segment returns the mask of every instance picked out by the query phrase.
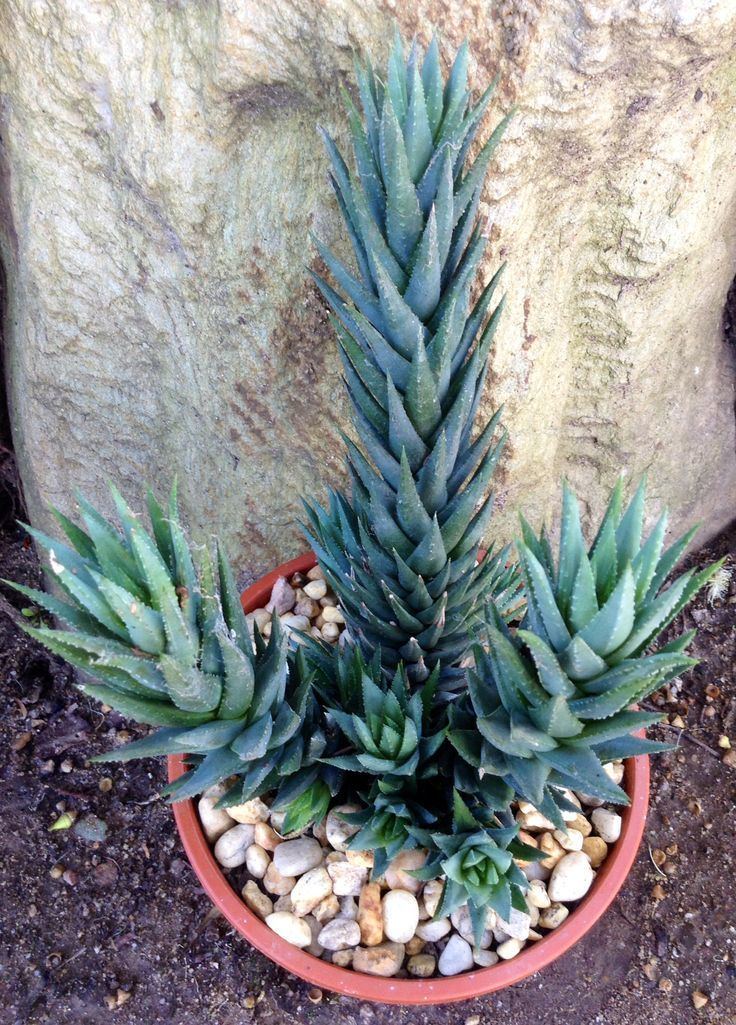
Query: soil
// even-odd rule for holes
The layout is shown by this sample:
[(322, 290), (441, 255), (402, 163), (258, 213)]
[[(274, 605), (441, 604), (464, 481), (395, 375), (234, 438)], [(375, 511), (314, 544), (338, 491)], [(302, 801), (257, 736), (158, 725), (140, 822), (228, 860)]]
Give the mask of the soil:
[[(97, 705), (74, 690), (72, 671), (27, 638), (0, 609), (0, 659), (4, 708), (0, 724), (0, 907), (0, 1025), (96, 1025), (113, 1021), (122, 1025), (219, 1025), (308, 1023), (312, 1025), (491, 1025), (562, 1025), (671, 1025), (736, 1023), (736, 899), (734, 895), (736, 816), (736, 764), (718, 742), (729, 735), (736, 749), (736, 572), (718, 599), (702, 595), (683, 619), (700, 630), (694, 651), (703, 660), (678, 688), (659, 697), (670, 719), (679, 714), (687, 725), (676, 751), (654, 760), (652, 802), (645, 842), (623, 891), (605, 917), (571, 952), (545, 971), (504, 992), (460, 1005), (420, 1009), (383, 1007), (312, 991), (250, 948), (213, 909), (187, 863), (168, 807), (155, 796), (165, 780), (162, 762), (89, 766), (87, 758), (141, 732), (114, 713), (103, 717)], [(7, 526), (0, 536), (0, 577), (38, 584), (40, 569), (23, 531)], [(736, 531), (731, 531), (690, 558), (700, 566), (723, 554), (736, 566)], [(66, 811), (77, 813), (72, 828), (49, 830)], [(690, 995), (698, 989), (709, 997), (708, 1005), (696, 1011)], [(18, 609), (27, 603), (5, 587), (1, 594)], [(676, 740), (679, 729), (658, 726), (658, 735)], [(667, 860), (658, 869), (649, 851), (665, 852)]]

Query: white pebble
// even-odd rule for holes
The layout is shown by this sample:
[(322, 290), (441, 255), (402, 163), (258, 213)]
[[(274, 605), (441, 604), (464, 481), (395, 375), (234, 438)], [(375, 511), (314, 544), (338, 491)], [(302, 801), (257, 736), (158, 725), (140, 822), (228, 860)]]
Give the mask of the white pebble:
[(295, 946), (302, 948), (309, 946), (312, 942), (312, 934), (309, 924), (292, 913), (286, 912), (274, 912), (266, 917), (266, 924), (283, 939)]
[(223, 784), (217, 784), (204, 792), (198, 803), (199, 818), (206, 836), (210, 844), (214, 844), (219, 838), (223, 834), (232, 827), (232, 818), (225, 809), (217, 809), (213, 806), (224, 796), (228, 788)]
[(438, 964), (439, 972), (445, 976), (454, 976), (473, 967), (474, 962), (472, 946), (458, 934), (453, 934), (450, 938), (440, 956)]
[(246, 850), (244, 859), (247, 870), (255, 879), (263, 879), (269, 867), (271, 860), (268, 853), (260, 845), (252, 844)]
[(343, 852), (347, 850), (349, 840), (358, 832), (360, 827), (349, 823), (340, 817), (341, 813), (349, 813), (361, 810), (357, 805), (345, 804), (331, 809), (327, 816), (325, 827), (327, 841), (335, 850)]
[(565, 855), (554, 867), (547, 889), (551, 901), (556, 902), (576, 901), (582, 898), (588, 891), (595, 877), (588, 858), (583, 852), (574, 851)]
[(507, 922), (498, 917), (497, 924), (498, 928), (504, 931), (508, 937), (523, 941), (527, 939), (531, 927), (530, 916), (528, 913), (521, 912), (512, 907), (510, 918)]
[(489, 967), (497, 963), (499, 958), (496, 952), (475, 947), (473, 950), (473, 957), (475, 964), (481, 967)]
[(578, 851), (582, 849), (583, 841), (583, 835), (578, 829), (571, 828), (566, 831), (556, 830), (552, 833), (554, 838), (565, 851)]
[(452, 925), (449, 918), (440, 918), (420, 923), (416, 929), (416, 935), (428, 942), (434, 942), (440, 939), (446, 935), (451, 931)]
[(230, 828), (220, 836), (215, 845), (214, 852), (216, 860), (225, 868), (234, 868), (246, 863), (246, 850), (252, 844), (254, 836), (254, 827), (249, 824), (239, 824)]
[(327, 594), (327, 583), (323, 580), (312, 580), (303, 587), (304, 593), (310, 598), (317, 601), (322, 598)]
[(521, 950), (524, 945), (522, 941), (516, 938), (510, 938), (499, 945), (496, 952), (500, 958), (507, 960), (516, 956)]
[(414, 935), (417, 929), (419, 918), (418, 902), (414, 894), (407, 890), (395, 889), (387, 892), (382, 901), (382, 913), (384, 933), (389, 940), (399, 943), (407, 943)]
[(361, 936), (360, 927), (356, 921), (343, 918), (335, 918), (322, 928), (318, 936), (318, 941), (325, 950), (335, 951), (357, 946), (360, 942)]
[(527, 903), (539, 909), (549, 908), (551, 902), (545, 883), (540, 880), (531, 880), (526, 896)]
[(622, 825), (622, 819), (620, 815), (603, 807), (595, 809), (592, 813), (591, 818), (592, 823), (599, 836), (608, 844), (615, 843), (620, 837)]
[(273, 861), (281, 875), (299, 877), (322, 863), (324, 855), (320, 842), (311, 837), (299, 837), (299, 838), (282, 842), (277, 845), (273, 854)]

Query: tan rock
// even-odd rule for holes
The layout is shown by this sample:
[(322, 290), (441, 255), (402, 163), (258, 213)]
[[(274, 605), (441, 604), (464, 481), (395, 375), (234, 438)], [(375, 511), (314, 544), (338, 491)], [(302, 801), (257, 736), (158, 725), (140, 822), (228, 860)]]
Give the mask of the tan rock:
[(324, 924), (337, 917), (340, 912), (340, 904), (338, 899), (332, 892), (314, 907), (312, 913), (317, 922)]
[(352, 965), (353, 957), (353, 950), (349, 948), (333, 952), (331, 956), (331, 962), (339, 967), (347, 968)]
[(381, 887), (376, 883), (365, 883), (361, 889), (359, 899), (357, 920), (361, 931), (361, 943), (368, 948), (383, 943), (383, 924), (381, 894)]
[(327, 840), (326, 827), (326, 820), (322, 819), (319, 823), (315, 823), (312, 828), (312, 835), (318, 840), (322, 846), (326, 846), (328, 842)]
[(415, 877), (410, 874), (410, 870), (422, 868), (426, 862), (427, 854), (426, 850), (413, 849), (401, 852), (388, 866), (385, 873), (386, 884), (391, 889), (398, 889), (407, 890), (416, 894), (421, 890), (423, 883)]
[(590, 835), (592, 831), (592, 824), (584, 814), (579, 814), (566, 821), (568, 830), (574, 830), (581, 833), (584, 838)]
[(496, 952), (499, 958), (504, 960), (508, 960), (516, 956), (520, 952), (524, 945), (524, 941), (512, 937), (497, 946)]
[(345, 853), (346, 859), (350, 864), (360, 868), (366, 868), (371, 869), (374, 864), (374, 851), (355, 851), (348, 849)]
[(429, 978), (435, 973), (437, 961), (435, 956), (430, 954), (417, 953), (409, 957), (407, 964), (407, 970), (410, 976), (420, 978)]
[(277, 896), (290, 893), (293, 889), (297, 880), (293, 877), (285, 877), (280, 874), (272, 861), (267, 868), (263, 878), (263, 885), (268, 892)]
[(583, 841), (582, 850), (588, 856), (592, 869), (598, 869), (608, 855), (608, 846), (604, 840), (598, 836), (588, 836)]
[(552, 870), (565, 854), (565, 851), (550, 832), (545, 832), (540, 836), (539, 843), (539, 849), (547, 855), (540, 863), (544, 867)]
[(325, 867), (320, 866), (311, 869), (298, 878), (291, 892), (291, 896), (294, 913), (298, 916), (306, 915), (314, 909), (326, 898), (332, 893), (332, 881)]
[(444, 887), (444, 880), (440, 879), (435, 879), (426, 883), (422, 892), (422, 899), (429, 917), (433, 917), (436, 912)]
[(243, 899), (247, 907), (262, 919), (264, 919), (274, 911), (273, 902), (260, 888), (256, 882), (252, 880), (248, 880), (241, 891)]
[(427, 943), (422, 938), (415, 934), (405, 945), (405, 953), (408, 958), (423, 951)]
[(360, 946), (355, 949), (353, 957), (353, 970), (384, 977), (392, 977), (399, 971), (403, 964), (405, 949), (403, 944), (391, 942), (387, 942), (379, 945), (370, 947)]
[(541, 911), (538, 923), (540, 927), (547, 929), (555, 929), (569, 916), (569, 910), (565, 905), (558, 903), (553, 903), (548, 908)]
[(327, 871), (331, 878), (335, 894), (339, 896), (359, 896), (362, 888), (368, 877), (369, 869), (352, 865), (346, 861), (327, 864)]
[(290, 894), (285, 894), (277, 898), (277, 899), (273, 904), (273, 911), (276, 912), (284, 911), (293, 912), (293, 907)]
[(251, 844), (246, 850), (244, 856), (245, 865), (249, 873), (256, 879), (263, 879), (268, 871), (271, 861), (268, 853), (259, 844)]
[(267, 851), (273, 852), (283, 839), (270, 824), (264, 821), (260, 821), (255, 824), (254, 831), (255, 842), (260, 846)]
[(256, 825), (254, 824), (260, 821), (268, 821), (270, 814), (270, 810), (260, 798), (256, 798), (242, 804), (233, 806), (226, 809), (228, 815), (237, 822)]

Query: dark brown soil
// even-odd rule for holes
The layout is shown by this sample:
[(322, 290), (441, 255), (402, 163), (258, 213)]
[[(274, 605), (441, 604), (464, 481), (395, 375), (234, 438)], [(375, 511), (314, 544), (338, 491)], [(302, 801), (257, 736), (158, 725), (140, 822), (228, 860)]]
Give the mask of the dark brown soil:
[[(364, 1004), (325, 993), (319, 1003), (310, 1002), (307, 985), (284, 973), (247, 945), (213, 910), (187, 863), (168, 808), (155, 797), (165, 775), (158, 762), (87, 767), (88, 755), (113, 747), (115, 735), (138, 732), (119, 717), (107, 716), (72, 687), (72, 672), (25, 637), (6, 615), (0, 614), (0, 669), (4, 683), (1, 750), (0, 822), (0, 1025), (60, 1025), (117, 1021), (118, 1025), (284, 1023), (364, 1025), (439, 1023), (543, 1025), (677, 1025), (736, 1022), (735, 768), (724, 763), (719, 737), (729, 734), (736, 749), (736, 573), (719, 600), (701, 597), (685, 619), (701, 628), (695, 651), (704, 660), (685, 680), (679, 694), (669, 694), (663, 710), (688, 722), (678, 751), (658, 759), (653, 767), (653, 793), (646, 840), (625, 889), (599, 925), (556, 965), (508, 991), (462, 1005), (414, 1010)], [(37, 561), (22, 532), (10, 529), (0, 536), (0, 576), (37, 583)], [(732, 532), (693, 557), (698, 564), (736, 550), (736, 535)], [(65, 809), (77, 813), (73, 829), (48, 831)], [(670, 851), (662, 873), (650, 859), (648, 848)], [(695, 1011), (690, 996), (697, 989), (710, 996), (706, 1008)], [(677, 729), (662, 729), (662, 736), (677, 737)]]

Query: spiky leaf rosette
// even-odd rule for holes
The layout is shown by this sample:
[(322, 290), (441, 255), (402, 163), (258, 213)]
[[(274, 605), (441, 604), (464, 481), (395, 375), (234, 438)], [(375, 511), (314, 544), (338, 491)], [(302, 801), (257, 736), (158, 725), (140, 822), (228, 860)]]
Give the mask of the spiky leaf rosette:
[(492, 87), (472, 106), (467, 85), (468, 47), (462, 46), (445, 83), (436, 38), (424, 56), (415, 44), (406, 60), (397, 37), (384, 84), (368, 65), (356, 68), (362, 116), (347, 99), (355, 172), (351, 172), (331, 137), (324, 136), (332, 168), (331, 180), (353, 249), (356, 274), (316, 242), (338, 289), (317, 277), (318, 285), (332, 309), (359, 442), (346, 441), (353, 499), (334, 493), (328, 509), (308, 507), (308, 534), (326, 576), (338, 596), (352, 634), (369, 657), (379, 646), (388, 671), (403, 660), (412, 681), (422, 681), (439, 664), (444, 688), (464, 656), (485, 596), (495, 594), (499, 609), (515, 599), (515, 570), (506, 568), (507, 552), (490, 553), (476, 566), (479, 544), (489, 523), (493, 502), (487, 490), (504, 441), (494, 441), (498, 413), (470, 440), (486, 376), (488, 355), (502, 303), (492, 306), (498, 273), (471, 308), (470, 295), (486, 245), (476, 217), (486, 169), (507, 122), (502, 121), (470, 165), (466, 159), (492, 95)]
[(524, 896), (529, 882), (515, 863), (514, 858), (528, 861), (541, 860), (545, 854), (518, 840), (519, 826), (503, 826), (483, 813), (481, 822), (456, 790), (453, 796), (453, 828), (450, 834), (418, 831), (418, 837), (431, 851), (424, 867), (411, 873), (419, 878), (429, 880), (445, 876), (443, 891), (434, 918), (447, 916), (467, 902), (476, 944), (480, 945), (486, 927), (488, 909), (495, 911), (506, 923), (510, 920), (512, 908), (527, 914), (528, 910)]
[(292, 797), (314, 783), (320, 771), (317, 759), (324, 749), (321, 719), (311, 689), (311, 677), (302, 656), (289, 651), (287, 639), (275, 616), (267, 644), (256, 629), (251, 636), (226, 557), (218, 546), (216, 564), (203, 548), (198, 569), (180, 522), (175, 490), (165, 513), (149, 492), (150, 534), (113, 487), (120, 530), (79, 497), (82, 527), (55, 511), (69, 544), (27, 527), (48, 558), (49, 569), (63, 597), (7, 582), (65, 623), (67, 629), (25, 627), (29, 634), (86, 674), (78, 684), (84, 692), (138, 721), (163, 728), (102, 758), (120, 759), (186, 752), (192, 769), (166, 790), (176, 800), (187, 798), (222, 780), (236, 777), (225, 803), (237, 803), (289, 781)]
[(565, 486), (557, 566), (544, 531), (538, 538), (523, 521), (523, 540), (517, 544), (527, 595), (527, 617), (514, 637), (492, 609), (487, 628), (488, 646), (475, 649), (475, 667), (468, 672), (469, 696), (451, 712), (450, 740), (470, 765), (508, 781), (518, 795), (536, 806), (562, 829), (563, 787), (582, 791), (608, 801), (629, 803), (625, 793), (604, 770), (605, 762), (667, 747), (632, 735), (661, 717), (631, 707), (697, 662), (684, 653), (695, 632), (685, 634), (655, 651), (651, 649), (656, 639), (716, 571), (718, 564), (698, 573), (690, 570), (663, 586), (694, 534), (691, 530), (663, 552), (667, 516), (664, 512), (647, 538), (642, 540), (646, 489), (643, 481), (627, 508), (623, 509), (623, 486), (620, 480), (613, 492), (593, 545), (588, 549), (584, 541), (577, 499)]
[[(371, 667), (366, 666), (359, 648), (338, 657), (341, 662), (352, 661), (348, 678), (351, 693), (342, 692), (341, 708), (327, 707), (326, 714), (334, 720), (350, 748), (350, 752), (323, 759), (326, 763), (344, 771), (364, 773), (380, 777), (384, 790), (400, 788), (403, 776), (422, 780), (438, 771), (434, 757), (444, 740), (444, 728), (427, 733), (426, 724), (439, 674), (437, 668), (420, 690), (411, 693), (403, 665), (399, 666), (389, 686), (384, 685), (379, 660), (375, 658)], [(356, 708), (352, 713), (345, 708)]]

